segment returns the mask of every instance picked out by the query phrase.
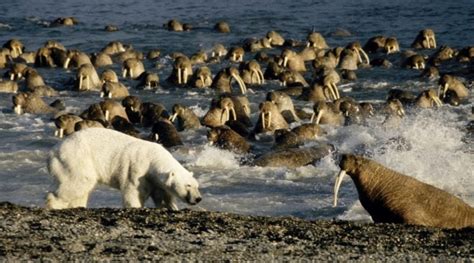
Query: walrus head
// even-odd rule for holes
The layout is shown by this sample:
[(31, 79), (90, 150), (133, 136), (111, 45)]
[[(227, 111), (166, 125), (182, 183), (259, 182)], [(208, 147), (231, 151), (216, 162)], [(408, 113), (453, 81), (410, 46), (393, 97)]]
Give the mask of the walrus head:
[(23, 110), (27, 102), (28, 94), (23, 92), (20, 92), (12, 97), (13, 107), (14, 112), (19, 115), (23, 114)]
[(355, 174), (362, 161), (361, 157), (355, 155), (349, 154), (343, 154), (339, 166), (341, 169), (336, 178), (335, 184), (334, 187), (334, 201), (333, 206), (335, 207), (337, 206), (338, 194), (339, 189), (343, 179), (346, 174), (351, 174), (349, 175)]

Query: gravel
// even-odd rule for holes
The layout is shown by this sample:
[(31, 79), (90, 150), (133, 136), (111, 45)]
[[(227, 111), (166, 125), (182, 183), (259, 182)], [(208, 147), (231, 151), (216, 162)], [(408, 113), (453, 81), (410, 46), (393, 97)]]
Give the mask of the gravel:
[(305, 259), (323, 261), (414, 261), (461, 261), (472, 262), (474, 258), (474, 228), (456, 230), (431, 228), (396, 224), (378, 224), (347, 221), (309, 221), (292, 217), (273, 217), (249, 216), (218, 212), (182, 210), (176, 212), (148, 208), (136, 209), (119, 209), (115, 208), (48, 210), (42, 208), (18, 206), (4, 201), (0, 206), (0, 261), (69, 261), (74, 260), (101, 261), (105, 260), (136, 261), (152, 260), (181, 261), (235, 261), (239, 260), (280, 261)]

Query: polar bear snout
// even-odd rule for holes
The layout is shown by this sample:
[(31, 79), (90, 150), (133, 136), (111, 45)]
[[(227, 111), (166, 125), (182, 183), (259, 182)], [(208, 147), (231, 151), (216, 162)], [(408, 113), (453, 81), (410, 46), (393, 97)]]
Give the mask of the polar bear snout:
[(201, 201), (202, 199), (201, 195), (199, 191), (200, 190), (194, 189), (191, 187), (187, 187), (188, 189), (187, 188), (186, 202), (191, 205), (195, 205)]

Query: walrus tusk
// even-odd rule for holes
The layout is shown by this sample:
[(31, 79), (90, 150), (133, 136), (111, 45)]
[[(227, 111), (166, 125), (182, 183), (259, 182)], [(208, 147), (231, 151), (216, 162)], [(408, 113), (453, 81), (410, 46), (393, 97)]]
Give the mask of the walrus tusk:
[(363, 63), (362, 60), (360, 53), (358, 49), (355, 49), (355, 52), (357, 56), (358, 60), (359, 63)]
[(327, 86), (330, 92), (332, 97), (333, 97), (333, 100), (337, 100), (337, 97), (333, 89), (331, 84), (328, 85), (330, 86)]
[(432, 97), (434, 98), (432, 98), (435, 103), (438, 107), (441, 107), (442, 106), (442, 102), (438, 97), (434, 96)]
[(235, 109), (233, 107), (231, 108), (230, 109), (231, 114), (232, 112), (232, 117), (234, 121), (237, 120), (237, 116), (236, 115)]
[(233, 53), (232, 56), (232, 61), (234, 61), (235, 63), (236, 59), (236, 53)]
[(243, 107), (244, 111), (247, 116), (250, 116), (251, 112), (250, 113), (250, 109), (248, 105), (243, 105)]
[(86, 78), (86, 89), (89, 90), (90, 90), (90, 78), (88, 75), (84, 78)]
[(126, 78), (127, 76), (127, 69), (125, 68), (123, 68), (122, 73), (123, 78)]
[(221, 124), (225, 124), (225, 121), (226, 123), (229, 119), (229, 111), (228, 107), (225, 107), (221, 114), (221, 116), (220, 120)]
[(110, 114), (109, 110), (106, 110), (105, 113), (105, 120), (108, 121), (110, 120)]
[(103, 93), (105, 92), (101, 92), (100, 95), (101, 98), (103, 98), (105, 94)]
[(235, 73), (234, 72), (231, 76), (236, 80), (241, 90), (242, 94), (245, 94), (247, 90), (245, 84), (241, 78), (240, 76)]
[(19, 115), (23, 114), (22, 113), (22, 109), (20, 105), (16, 105), (14, 108), (14, 112)]
[(263, 130), (266, 129), (265, 115), (262, 111), (261, 116), (262, 126)]
[(404, 109), (399, 109), (397, 112), (397, 114), (401, 117), (405, 116), (405, 113)]
[(443, 90), (442, 88), (441, 98), (444, 98), (449, 87), (449, 83), (445, 83), (443, 87), (442, 85)]
[(187, 68), (184, 68), (183, 71), (183, 84), (186, 84), (187, 83), (188, 75)]
[(310, 47), (311, 45), (312, 44), (308, 41), (306, 44), (306, 47)]
[[(323, 113), (323, 110), (320, 110), (318, 113), (318, 114), (316, 118), (315, 124), (319, 124), (321, 118)], [(316, 115), (314, 112), (311, 117), (311, 123), (313, 123), (314, 118)]]
[(436, 48), (437, 47), (436, 40), (433, 36), (431, 39), (433, 44), (433, 48)]
[(332, 88), (333, 88), (337, 98), (335, 99), (339, 99), (340, 97), (340, 95), (337, 87), (335, 83), (331, 83)]
[(283, 67), (286, 67), (288, 62), (288, 58), (289, 57), (285, 56), (283, 62)]
[(203, 75), (200, 75), (199, 78), (201, 80), (202, 84), (203, 89), (205, 86), (206, 88), (205, 81)]
[(181, 68), (176, 69), (178, 70), (177, 74), (178, 72), (178, 84), (182, 84), (182, 75)]
[(260, 69), (256, 71), (259, 73), (261, 81), (261, 84), (264, 84), (265, 82), (264, 75), (263, 73)]
[(257, 73), (255, 69), (252, 69), (251, 71), (250, 78), (252, 83), (254, 75), (256, 75), (257, 79), (257, 84), (261, 84), (260, 81), (260, 77), (258, 73)]
[(366, 61), (366, 64), (369, 65), (370, 65), (370, 61), (368, 56), (366, 52), (361, 48), (358, 50), (361, 50), (359, 51), (363, 53), (361, 54), (363, 54)]
[(15, 77), (16, 76), (12, 73), (10, 73), (10, 80), (12, 80), (13, 81)]
[(334, 196), (333, 207), (335, 207), (337, 206), (338, 196), (338, 192), (341, 184), (345, 175), (346, 175), (346, 171), (345, 170), (341, 170), (338, 174), (336, 178), (336, 180), (334, 186)]
[(108, 98), (111, 99), (112, 98), (112, 94), (109, 90), (108, 94)]
[(79, 77), (79, 86), (78, 89), (80, 90), (84, 90), (82, 89), (83, 81), (83, 77), (81, 74)]
[(175, 122), (174, 121), (176, 118), (178, 114), (179, 113), (174, 113), (173, 115), (169, 117), (169, 119), (171, 122)]
[(266, 114), (268, 115), (267, 120), (267, 128), (269, 128), (271, 126), (272, 114), (273, 113), (269, 112)]
[(71, 59), (68, 57), (64, 63), (63, 66), (64, 69), (67, 69), (69, 65)]
[(60, 128), (55, 131), (55, 136), (59, 138), (63, 138), (64, 136), (64, 129), (62, 128)]

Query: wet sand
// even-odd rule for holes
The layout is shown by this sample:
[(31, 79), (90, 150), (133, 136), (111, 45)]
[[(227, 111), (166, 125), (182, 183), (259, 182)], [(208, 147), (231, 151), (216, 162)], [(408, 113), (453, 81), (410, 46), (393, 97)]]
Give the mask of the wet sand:
[(238, 260), (279, 261), (290, 260), (345, 261), (349, 260), (378, 261), (461, 261), (474, 261), (474, 228), (452, 230), (393, 224), (380, 224), (338, 221), (309, 221), (292, 217), (268, 217), (239, 215), (227, 213), (184, 210), (173, 212), (147, 208), (139, 209), (120, 209), (112, 208), (90, 209), (48, 210), (40, 208), (21, 207), (10, 203), (0, 203), (0, 260), (13, 262), (21, 260), (46, 261), (97, 260), (118, 260), (131, 261), (158, 260), (175, 261), (179, 260), (206, 261)]

